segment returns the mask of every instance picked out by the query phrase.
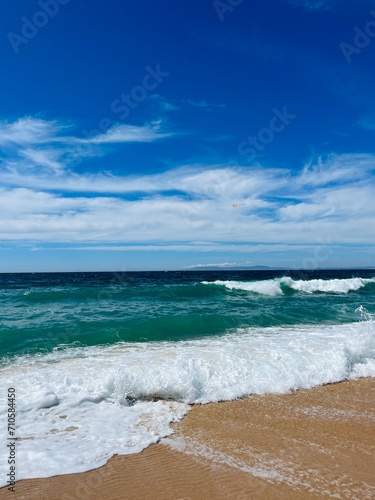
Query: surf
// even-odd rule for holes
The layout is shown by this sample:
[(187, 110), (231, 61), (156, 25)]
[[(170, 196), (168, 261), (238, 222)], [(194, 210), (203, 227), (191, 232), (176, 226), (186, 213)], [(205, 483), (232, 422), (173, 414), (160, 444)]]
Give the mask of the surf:
[[(170, 424), (181, 419), (189, 410), (189, 405), (237, 399), (255, 394), (283, 393), (366, 376), (375, 376), (375, 333), (373, 318), (363, 309), (358, 311), (365, 320), (349, 324), (237, 329), (224, 335), (188, 341), (145, 343), (119, 343), (111, 346), (71, 347), (36, 356), (17, 356), (0, 368), (0, 382), (3, 387), (14, 387), (17, 395), (17, 423), (19, 478), (47, 477), (52, 475), (86, 471), (101, 466), (114, 454), (136, 453), (172, 432)], [(5, 418), (5, 401), (2, 395), (0, 417)], [(2, 436), (1, 446), (7, 446)], [(65, 461), (58, 460), (62, 453)]]
[(203, 281), (202, 284), (207, 285), (214, 285), (226, 288), (230, 290), (240, 290), (260, 295), (269, 296), (280, 296), (285, 295), (291, 292), (302, 292), (307, 294), (320, 293), (346, 294), (352, 291), (357, 291), (369, 285), (375, 285), (375, 278), (362, 278), (332, 279), (326, 280), (322, 279), (302, 280), (294, 280), (290, 277), (284, 277), (267, 280), (244, 282), (246, 281), (216, 280), (212, 282), (207, 281)]

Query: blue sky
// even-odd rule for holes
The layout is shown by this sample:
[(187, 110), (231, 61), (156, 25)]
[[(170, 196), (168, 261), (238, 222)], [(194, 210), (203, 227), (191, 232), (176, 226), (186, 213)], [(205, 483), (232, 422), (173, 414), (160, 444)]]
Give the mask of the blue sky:
[(0, 272), (179, 269), (212, 264), (227, 268), (237, 265), (263, 265), (292, 268), (375, 266), (374, 248), (375, 234), (374, 174), (375, 168), (375, 11), (371, 1), (315, 0), (228, 0), (177, 2), (170, 0), (136, 2), (57, 0), (19, 0), (3, 4), (0, 22), (0, 63)]

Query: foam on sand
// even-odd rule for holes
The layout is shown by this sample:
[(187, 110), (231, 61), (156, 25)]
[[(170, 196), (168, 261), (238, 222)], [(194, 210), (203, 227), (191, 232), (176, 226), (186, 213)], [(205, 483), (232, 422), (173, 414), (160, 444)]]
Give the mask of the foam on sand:
[[(374, 321), (370, 320), (351, 324), (243, 329), (224, 336), (189, 341), (140, 344), (124, 343), (102, 347), (71, 348), (44, 355), (15, 358), (0, 368), (0, 385), (4, 388), (12, 387), (16, 389), (18, 479), (41, 477), (84, 471), (101, 466), (114, 454), (136, 453), (172, 432), (169, 423), (181, 419), (189, 409), (188, 404), (231, 400), (253, 394), (280, 393), (363, 376), (375, 376), (375, 342)], [(6, 393), (2, 391), (0, 403), (0, 419), (6, 421)], [(0, 463), (1, 486), (5, 484), (7, 465), (4, 456)], [(6, 450), (6, 437), (4, 432), (1, 437), (0, 446)]]

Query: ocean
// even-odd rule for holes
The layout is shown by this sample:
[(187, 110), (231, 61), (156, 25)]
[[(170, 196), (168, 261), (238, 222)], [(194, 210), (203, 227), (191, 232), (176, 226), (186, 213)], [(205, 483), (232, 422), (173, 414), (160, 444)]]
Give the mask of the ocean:
[[(4, 423), (0, 438), (1, 451), (5, 451), (9, 442), (9, 394), (14, 394), (17, 479), (33, 478), (85, 471), (104, 465), (112, 455), (137, 453), (171, 433), (171, 423), (183, 419), (193, 404), (203, 404), (235, 399), (256, 394), (285, 393), (329, 383), (375, 375), (375, 270), (325, 270), (318, 271), (223, 271), (20, 274), (0, 274), (0, 419)], [(2, 452), (0, 462), (0, 486), (6, 485), (9, 469), (8, 454)]]

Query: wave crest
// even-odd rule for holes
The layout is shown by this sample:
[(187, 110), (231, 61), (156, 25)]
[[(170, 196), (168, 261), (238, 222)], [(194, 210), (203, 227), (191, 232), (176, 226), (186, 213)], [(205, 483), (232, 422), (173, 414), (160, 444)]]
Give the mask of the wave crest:
[(324, 293), (346, 294), (351, 291), (356, 291), (366, 286), (366, 285), (375, 283), (375, 278), (360, 278), (338, 279), (322, 280), (324, 279), (300, 280), (294, 280), (289, 277), (276, 278), (278, 279), (246, 282), (236, 281), (227, 281), (217, 280), (213, 282), (203, 281), (202, 284), (207, 285), (214, 285), (223, 286), (231, 290), (241, 290), (250, 292), (256, 294), (270, 296), (284, 295), (292, 291), (297, 292), (301, 292), (310, 294), (319, 292)]

